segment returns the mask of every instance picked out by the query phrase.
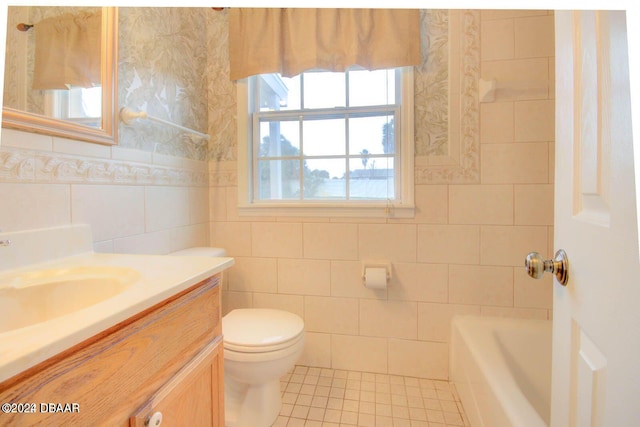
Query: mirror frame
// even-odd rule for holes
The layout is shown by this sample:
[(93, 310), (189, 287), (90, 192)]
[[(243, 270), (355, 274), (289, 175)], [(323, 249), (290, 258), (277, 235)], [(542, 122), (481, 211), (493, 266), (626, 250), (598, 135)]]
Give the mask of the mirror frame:
[(26, 131), (62, 137), (101, 144), (113, 145), (117, 144), (118, 115), (117, 110), (117, 85), (118, 13), (117, 7), (102, 7), (102, 50), (101, 55), (102, 61), (101, 74), (102, 96), (102, 108), (101, 127), (97, 128), (45, 116), (3, 106), (2, 113), (2, 126)]

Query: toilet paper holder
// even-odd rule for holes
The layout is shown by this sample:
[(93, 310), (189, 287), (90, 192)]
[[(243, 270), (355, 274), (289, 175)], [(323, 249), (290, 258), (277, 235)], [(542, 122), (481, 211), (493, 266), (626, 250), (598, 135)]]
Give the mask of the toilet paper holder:
[(372, 260), (374, 261), (363, 261), (361, 271), (361, 278), (364, 284), (366, 277), (366, 268), (385, 268), (387, 281), (390, 281), (392, 277), (392, 267), (390, 261), (378, 261)]

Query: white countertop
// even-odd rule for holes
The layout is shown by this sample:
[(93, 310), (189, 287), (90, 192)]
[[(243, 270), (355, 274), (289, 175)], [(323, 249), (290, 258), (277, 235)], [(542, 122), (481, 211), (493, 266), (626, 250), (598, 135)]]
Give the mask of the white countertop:
[(113, 266), (131, 268), (140, 274), (133, 285), (118, 295), (72, 313), (43, 322), (21, 328), (0, 333), (0, 382), (5, 380), (47, 359), (164, 300), (233, 265), (233, 258), (192, 256), (109, 254), (98, 254), (90, 251), (34, 264), (24, 265), (10, 271), (16, 272), (42, 269)]

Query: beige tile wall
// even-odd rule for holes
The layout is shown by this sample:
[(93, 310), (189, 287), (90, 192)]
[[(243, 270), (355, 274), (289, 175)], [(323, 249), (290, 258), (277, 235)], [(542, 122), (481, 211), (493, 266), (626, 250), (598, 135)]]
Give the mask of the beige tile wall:
[[(553, 71), (553, 15), (546, 11), (483, 11), (481, 31), (482, 77), (514, 85), (497, 91), (495, 102), (481, 104), (481, 182), (474, 185), (416, 185), (416, 217), (411, 221), (402, 220), (319, 218), (252, 218), (239, 216), (236, 209), (237, 188), (233, 185), (211, 187), (211, 243), (226, 247), (237, 263), (227, 276), (222, 298), (225, 312), (237, 307), (274, 307), (295, 312), (305, 319), (306, 349), (301, 363), (316, 366), (443, 379), (448, 377), (449, 329), (453, 314), (472, 314), (548, 318), (552, 307), (551, 280), (532, 281), (522, 267), (524, 256), (533, 249), (549, 257), (553, 248), (553, 170), (554, 130)], [(375, 291), (364, 288), (361, 282), (361, 260), (386, 259), (393, 263), (393, 277), (388, 290)], [(218, 166), (229, 169), (229, 163)]]
[[(163, 254), (188, 247), (207, 245), (209, 241), (209, 192), (206, 179), (208, 169), (206, 162), (161, 156), (136, 150), (92, 144), (3, 128), (1, 136), (0, 159), (0, 230), (9, 231), (48, 227), (79, 223), (91, 225), (95, 251), (106, 252)], [(117, 173), (121, 168), (129, 171), (144, 170), (147, 175), (137, 183), (135, 177)], [(203, 176), (202, 182), (185, 180), (180, 177), (191, 174)], [(165, 180), (153, 180), (154, 173), (164, 174)]]
[[(206, 172), (206, 164), (130, 149), (107, 147), (3, 129), (0, 151), (0, 228), (8, 231), (82, 222), (92, 224), (96, 251), (160, 253), (209, 243), (225, 247), (237, 261), (225, 279), (223, 298), (226, 312), (235, 307), (274, 307), (300, 314), (306, 322), (306, 348), (302, 363), (314, 366), (446, 379), (450, 317), (457, 313), (548, 318), (551, 307), (551, 280), (530, 281), (521, 267), (523, 255), (534, 249), (549, 257), (553, 246), (553, 15), (543, 11), (483, 11), (481, 31), (482, 77), (503, 82), (529, 82), (497, 91), (495, 102), (481, 105), (481, 182), (474, 185), (416, 185), (416, 217), (410, 221), (324, 218), (250, 218), (237, 215), (237, 188), (231, 184), (207, 188), (206, 182), (195, 184), (180, 181), (181, 173)], [(38, 153), (66, 156), (85, 163), (100, 162), (113, 167), (122, 165), (170, 169), (176, 173), (167, 181), (142, 182), (96, 181), (89, 175), (66, 180), (29, 176), (30, 167), (38, 169)], [(393, 278), (387, 291), (371, 291), (361, 284), (361, 259), (387, 259), (393, 263)], [(28, 159), (16, 166), (14, 158)]]
[[(87, 222), (92, 228), (96, 250), (106, 252), (147, 253), (163, 254), (186, 247), (209, 244), (210, 217), (207, 161), (206, 156), (206, 142), (186, 143), (182, 134), (162, 125), (142, 121), (133, 126), (120, 125), (118, 130), (119, 146), (109, 146), (82, 142), (3, 128), (0, 138), (0, 230), (19, 230)], [(134, 8), (120, 8), (118, 82), (120, 106), (171, 113), (161, 117), (204, 131), (207, 118), (206, 76), (204, 70), (206, 63), (204, 8)]]

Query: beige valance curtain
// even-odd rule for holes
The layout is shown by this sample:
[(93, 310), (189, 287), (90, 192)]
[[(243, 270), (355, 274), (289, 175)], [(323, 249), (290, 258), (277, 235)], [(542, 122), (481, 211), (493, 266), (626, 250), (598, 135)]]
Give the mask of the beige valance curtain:
[(44, 19), (35, 25), (35, 55), (33, 79), (33, 89), (68, 89), (70, 85), (84, 87), (90, 87), (101, 84), (101, 46), (102, 22), (101, 13), (82, 13), (78, 14), (65, 14), (55, 17)]
[(370, 70), (375, 69), (417, 65), (421, 62), (420, 43), (420, 25), (419, 10), (410, 9), (325, 9), (289, 8), (284, 9), (268, 8), (231, 8), (229, 15), (229, 34), (230, 78), (234, 80), (257, 74), (278, 72), (289, 78), (311, 68), (335, 71), (344, 71), (348, 66), (358, 65)]

